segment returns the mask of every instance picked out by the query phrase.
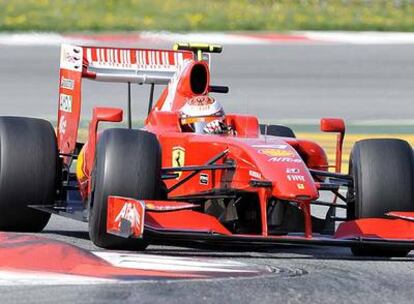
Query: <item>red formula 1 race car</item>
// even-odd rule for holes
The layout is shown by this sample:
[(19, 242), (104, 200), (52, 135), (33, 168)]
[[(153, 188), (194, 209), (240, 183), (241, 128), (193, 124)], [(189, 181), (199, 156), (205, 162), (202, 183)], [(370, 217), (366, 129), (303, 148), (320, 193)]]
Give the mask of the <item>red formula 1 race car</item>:
[[(89, 222), (90, 239), (98, 246), (106, 248), (141, 249), (152, 243), (227, 245), (257, 246), (261, 245), (296, 244), (347, 246), (357, 255), (405, 256), (414, 248), (414, 161), (412, 148), (407, 142), (396, 139), (376, 139), (359, 141), (353, 147), (350, 158), (349, 174), (341, 174), (341, 156), (345, 127), (342, 119), (321, 119), (321, 131), (338, 133), (335, 172), (330, 172), (326, 154), (318, 144), (309, 140), (297, 139), (290, 128), (278, 125), (260, 125), (254, 116), (225, 113), (210, 93), (227, 93), (228, 87), (210, 85), (210, 53), (221, 53), (221, 46), (177, 44), (173, 50), (130, 49), (63, 45), (61, 51), (58, 123), (56, 133), (49, 122), (32, 118), (0, 117), (0, 229), (11, 231), (41, 231), (53, 213)], [(128, 128), (110, 128), (98, 133), (98, 125), (102, 122), (122, 122), (123, 109), (95, 107), (90, 121), (88, 140), (84, 145), (77, 141), (81, 107), (82, 78), (98, 81), (146, 84), (150, 85), (148, 116), (142, 129), (131, 129), (131, 114), (128, 107)], [(325, 206), (328, 211), (321, 219), (312, 212), (313, 206)], [(154, 85), (167, 85), (153, 106)], [(346, 216), (337, 216), (338, 209), (346, 209)], [(324, 193), (331, 193), (333, 198), (322, 200)]]

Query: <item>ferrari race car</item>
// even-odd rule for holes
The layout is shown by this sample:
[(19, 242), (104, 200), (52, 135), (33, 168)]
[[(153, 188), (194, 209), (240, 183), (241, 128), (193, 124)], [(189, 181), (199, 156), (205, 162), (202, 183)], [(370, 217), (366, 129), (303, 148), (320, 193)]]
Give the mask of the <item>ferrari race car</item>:
[[(148, 244), (167, 244), (243, 246), (255, 247), (285, 244), (343, 246), (351, 248), (354, 255), (405, 256), (414, 248), (414, 165), (413, 150), (407, 142), (397, 139), (370, 139), (357, 142), (352, 149), (348, 174), (341, 174), (342, 147), (345, 131), (344, 120), (327, 118), (321, 120), (322, 132), (337, 132), (336, 165), (330, 166), (325, 152), (316, 142), (296, 138), (294, 132), (286, 126), (259, 124), (258, 119), (251, 115), (226, 114), (221, 122), (231, 131), (215, 133), (183, 127), (181, 113), (188, 100), (198, 100), (195, 105), (202, 110), (213, 103), (211, 93), (227, 93), (229, 88), (210, 84), (210, 67), (212, 53), (221, 53), (222, 47), (215, 45), (177, 44), (173, 50), (159, 50), (61, 45), (57, 131), (48, 121), (33, 118), (0, 117), (0, 229), (4, 231), (41, 231), (47, 224), (52, 213), (88, 222), (90, 239), (98, 246), (110, 249), (144, 250)], [(131, 102), (128, 98), (127, 127), (97, 129), (102, 122), (117, 123), (123, 121), (123, 109), (95, 107), (89, 125), (87, 141), (83, 144), (77, 140), (81, 109), (82, 78), (106, 82), (148, 84), (150, 88), (148, 115), (142, 129), (131, 129)], [(153, 103), (155, 85), (166, 85), (157, 101)], [(314, 215), (313, 207), (324, 206), (327, 210), (323, 217)], [(192, 121), (202, 122), (199, 117), (186, 117)], [(339, 209), (346, 210), (342, 217), (337, 214)]]

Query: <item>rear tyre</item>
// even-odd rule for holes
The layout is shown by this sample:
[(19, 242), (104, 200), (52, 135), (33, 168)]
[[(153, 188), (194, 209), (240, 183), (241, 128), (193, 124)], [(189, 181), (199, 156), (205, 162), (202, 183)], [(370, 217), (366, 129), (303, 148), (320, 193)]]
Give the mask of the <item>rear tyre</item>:
[(115, 195), (128, 197), (138, 199), (158, 199), (161, 185), (161, 150), (157, 139), (154, 134), (145, 131), (124, 129), (110, 129), (103, 132), (99, 140), (96, 151), (96, 156), (92, 179), (92, 190), (90, 204), (89, 233), (90, 237), (94, 244), (100, 247), (111, 249), (144, 250), (148, 245), (146, 241), (142, 239), (127, 239), (108, 234), (106, 230), (107, 200), (109, 195)]
[(50, 214), (30, 208), (27, 205), (39, 205), (52, 204), (55, 197), (58, 156), (55, 132), (50, 123), (44, 120), (19, 117), (0, 117), (0, 231), (39, 232), (46, 226), (50, 218)]
[(262, 135), (269, 135), (283, 137), (295, 138), (296, 137), (292, 129), (286, 126), (282, 125), (272, 125), (260, 124), (260, 130)]
[[(414, 158), (413, 151), (410, 145), (405, 141), (397, 139), (369, 139), (357, 142), (354, 146), (351, 152), (349, 168), (349, 174), (353, 176), (354, 184), (348, 191), (348, 201), (347, 218), (350, 220), (355, 219), (375, 217), (384, 217), (386, 212), (393, 211), (414, 211)], [(406, 256), (410, 250), (389, 249), (367, 246), (352, 247), (353, 254), (360, 256)]]

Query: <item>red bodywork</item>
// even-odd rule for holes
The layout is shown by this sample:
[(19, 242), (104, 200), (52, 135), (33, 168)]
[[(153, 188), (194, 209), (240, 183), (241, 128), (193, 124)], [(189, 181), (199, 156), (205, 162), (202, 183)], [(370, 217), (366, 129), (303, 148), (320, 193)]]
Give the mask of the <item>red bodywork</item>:
[[(205, 165), (220, 154), (214, 165), (234, 166), (218, 170), (180, 171), (176, 178), (164, 180), (165, 184), (169, 190), (167, 201), (140, 201), (129, 198), (110, 197), (108, 201), (108, 232), (129, 237), (141, 237), (147, 232), (153, 237), (162, 237), (165, 233), (178, 239), (185, 239), (193, 232), (192, 238), (202, 240), (276, 242), (298, 243), (304, 242), (333, 245), (351, 244), (354, 240), (373, 237), (372, 231), (376, 231), (374, 238), (386, 241), (397, 240), (408, 246), (403, 240), (414, 240), (414, 223), (402, 217), (395, 219), (367, 219), (342, 222), (335, 235), (322, 237), (312, 228), (311, 203), (319, 199), (319, 192), (324, 186), (324, 178), (316, 179), (309, 170), (327, 171), (329, 167), (326, 154), (316, 142), (301, 139), (261, 135), (257, 117), (247, 115), (226, 114), (226, 123), (236, 131), (236, 135), (213, 135), (182, 132), (179, 121), (179, 111), (189, 97), (208, 94), (211, 90), (209, 66), (205, 61), (198, 61), (193, 53), (188, 51), (177, 51), (80, 47), (63, 45), (61, 56), (58, 128), (59, 152), (64, 156), (75, 152), (81, 105), (81, 78), (106, 81), (168, 84), (146, 119), (144, 129), (156, 135), (162, 148), (162, 168), (187, 167)], [(206, 197), (222, 189), (240, 193), (252, 193), (257, 200), (259, 215), (256, 219), (260, 228), (257, 232), (239, 233), (231, 232), (218, 218), (204, 213), (193, 205), (185, 202), (185, 197)], [(79, 154), (78, 177), (82, 198), (86, 202), (90, 193), (90, 174), (94, 161), (98, 122), (103, 121), (118, 122), (122, 120), (122, 110), (111, 108), (95, 108), (89, 129), (89, 139)], [(293, 204), (302, 212), (303, 233), (292, 236), (288, 234), (276, 235), (269, 232), (268, 213), (272, 200)], [(337, 119), (323, 119), (321, 125), (322, 132), (338, 132), (336, 172), (340, 172), (342, 146), (345, 130), (344, 121)], [(121, 231), (118, 214), (128, 203), (140, 219), (146, 218), (143, 227), (132, 224), (129, 231)], [(190, 177), (184, 186), (174, 186)], [(108, 72), (115, 69), (122, 70), (120, 74)], [(69, 164), (71, 159), (67, 156), (64, 161)]]

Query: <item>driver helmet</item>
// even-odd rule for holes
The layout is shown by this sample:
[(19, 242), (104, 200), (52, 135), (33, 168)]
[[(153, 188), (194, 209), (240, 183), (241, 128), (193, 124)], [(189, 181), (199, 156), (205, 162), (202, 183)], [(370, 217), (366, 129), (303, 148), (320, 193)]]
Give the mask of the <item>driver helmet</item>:
[(208, 123), (217, 120), (224, 123), (225, 114), (221, 104), (212, 97), (207, 95), (203, 95), (201, 96), (196, 96), (189, 99), (183, 107), (180, 112), (180, 121), (184, 131), (191, 132), (200, 133), (204, 133), (204, 129)]

